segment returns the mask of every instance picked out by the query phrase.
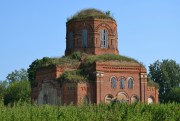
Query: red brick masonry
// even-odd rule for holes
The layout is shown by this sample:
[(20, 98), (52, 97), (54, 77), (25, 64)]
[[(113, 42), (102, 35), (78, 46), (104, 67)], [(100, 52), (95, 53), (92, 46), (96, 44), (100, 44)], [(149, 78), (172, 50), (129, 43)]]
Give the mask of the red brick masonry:
[[(49, 104), (60, 105), (74, 103), (72, 104), (93, 103), (97, 104), (102, 103), (107, 103), (114, 100), (124, 101), (130, 103), (137, 101), (145, 103), (158, 103), (158, 90), (154, 87), (147, 87), (147, 73), (145, 67), (140, 64), (135, 62), (131, 62), (123, 61), (122, 62), (116, 61), (107, 61), (105, 62), (96, 62), (88, 72), (94, 75), (94, 80), (90, 80), (85, 82), (78, 82), (74, 81), (70, 82), (58, 83), (57, 80), (65, 70), (71, 70), (72, 68), (65, 67), (61, 66), (54, 66), (42, 68), (37, 71), (36, 75), (37, 87), (32, 87), (32, 91), (31, 96), (33, 100), (37, 100), (39, 104), (47, 103)], [(106, 54), (108, 53), (117, 55), (119, 54), (118, 47), (118, 42), (117, 25), (115, 20), (107, 19), (88, 18), (86, 19), (72, 20), (66, 23), (66, 46), (65, 55), (67, 56), (71, 54), (75, 51), (86, 52), (84, 53), (95, 55)], [(107, 47), (105, 48), (101, 48), (101, 44), (100, 35), (101, 30), (106, 30), (108, 34)], [(87, 31), (87, 47), (83, 47), (83, 43), (82, 32), (85, 28)], [(71, 31), (73, 34), (72, 47), (70, 47), (70, 41), (69, 35)], [(121, 89), (120, 85), (120, 81), (123, 77), (124, 81), (124, 88)], [(133, 83), (131, 89), (129, 86), (129, 80), (132, 79)], [(115, 79), (115, 87), (112, 87), (112, 79)]]

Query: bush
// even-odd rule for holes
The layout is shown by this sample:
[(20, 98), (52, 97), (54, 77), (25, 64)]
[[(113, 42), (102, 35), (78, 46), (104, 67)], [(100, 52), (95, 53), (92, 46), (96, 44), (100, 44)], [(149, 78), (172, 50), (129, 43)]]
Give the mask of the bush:
[(86, 9), (82, 10), (73, 15), (72, 17), (67, 19), (67, 23), (71, 21), (72, 20), (88, 19), (90, 18), (91, 19), (97, 18), (98, 19), (109, 19), (114, 21), (114, 20), (113, 16), (110, 15), (110, 11), (104, 12), (101, 11), (96, 9)]

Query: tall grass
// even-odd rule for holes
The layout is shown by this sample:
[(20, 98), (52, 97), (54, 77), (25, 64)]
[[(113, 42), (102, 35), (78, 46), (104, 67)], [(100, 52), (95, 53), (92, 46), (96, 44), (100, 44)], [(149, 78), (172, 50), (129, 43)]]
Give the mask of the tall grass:
[(131, 104), (133, 105), (125, 104), (111, 104), (105, 105), (107, 104), (93, 105), (89, 105), (71, 106), (73, 105), (67, 106), (55, 106), (45, 105), (39, 106), (35, 104), (25, 103), (18, 102), (12, 106), (4, 106), (2, 102), (0, 104), (0, 121), (60, 121), (58, 120), (67, 121), (179, 121), (180, 117), (180, 104), (175, 103), (151, 105), (143, 104)]

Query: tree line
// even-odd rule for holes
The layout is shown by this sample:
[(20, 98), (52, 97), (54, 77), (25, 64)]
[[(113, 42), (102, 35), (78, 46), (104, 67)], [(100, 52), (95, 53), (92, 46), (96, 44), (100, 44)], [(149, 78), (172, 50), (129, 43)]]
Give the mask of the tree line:
[[(150, 63), (149, 69), (148, 80), (150, 80), (156, 83), (158, 83), (159, 87), (159, 97), (160, 103), (175, 102), (176, 102), (180, 103), (180, 64), (176, 63), (176, 61), (172, 60), (164, 60), (160, 61), (158, 60), (151, 64)], [(23, 101), (29, 101), (30, 99), (31, 86), (29, 77), (27, 76), (31, 76), (32, 67), (34, 68), (42, 62), (44, 63), (44, 61), (48, 61), (48, 59), (42, 59), (40, 60), (36, 60), (30, 65), (28, 71), (24, 69), (16, 70), (12, 72), (7, 75), (6, 80), (1, 81), (0, 84), (0, 100), (3, 100), (5, 105), (10, 104), (11, 104), (20, 100)]]

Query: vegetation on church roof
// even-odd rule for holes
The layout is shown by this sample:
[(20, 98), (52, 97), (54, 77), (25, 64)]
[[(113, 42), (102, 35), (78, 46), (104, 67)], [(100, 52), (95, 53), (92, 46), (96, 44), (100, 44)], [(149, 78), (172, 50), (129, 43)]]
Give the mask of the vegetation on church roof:
[(154, 88), (159, 89), (159, 87), (158, 83), (157, 83), (153, 81), (148, 79), (147, 86), (152, 87), (156, 87)]
[(66, 56), (59, 58), (53, 58), (45, 57), (41, 59), (37, 59), (34, 61), (32, 63), (29, 67), (28, 72), (28, 77), (30, 81), (31, 85), (32, 86), (36, 86), (37, 84), (36, 80), (35, 82), (36, 72), (37, 70), (44, 67), (48, 67), (57, 65), (61, 65), (66, 67), (77, 68), (79, 66), (80, 62), (77, 58), (76, 60), (76, 56), (75, 58), (74, 55), (70, 55), (72, 56)]
[(61, 76), (58, 80), (60, 81), (64, 81), (65, 80), (71, 82), (85, 82), (89, 80), (88, 77), (89, 76), (85, 74), (83, 70), (79, 69), (76, 70), (66, 71), (63, 72)]
[[(41, 59), (38, 59), (33, 62), (32, 63), (29, 67), (28, 72), (28, 76), (32, 86), (37, 84), (35, 81), (36, 71), (40, 68), (54, 66), (59, 65), (57, 66), (62, 66), (68, 68), (78, 69), (79, 68), (81, 63), (83, 63), (80, 69), (84, 70), (82, 71), (79, 70), (75, 71), (70, 71), (64, 72), (63, 78), (65, 78), (68, 80), (72, 79), (81, 81), (83, 80), (87, 80), (88, 76), (87, 78), (85, 71), (86, 70), (95, 62), (117, 61), (122, 62), (134, 62), (140, 64), (139, 62), (134, 59), (127, 57), (119, 55), (110, 54), (98, 55), (89, 55), (85, 53), (78, 52), (74, 52), (69, 56), (64, 56), (60, 58), (53, 58), (45, 57)], [(84, 73), (79, 73), (82, 72)]]
[(112, 61), (118, 61), (123, 62), (121, 61), (132, 62), (139, 63), (140, 64), (137, 60), (124, 56), (120, 55), (108, 54), (104, 54), (102, 55), (94, 55), (87, 57), (86, 62), (87, 63), (91, 63), (101, 61), (99, 62)]
[(93, 18), (106, 19), (114, 20), (114, 18), (110, 15), (110, 11), (104, 12), (101, 11), (96, 9), (86, 9), (82, 10), (73, 15), (71, 18), (67, 18), (67, 22), (71, 21), (72, 20), (77, 20), (90, 18), (93, 19)]

